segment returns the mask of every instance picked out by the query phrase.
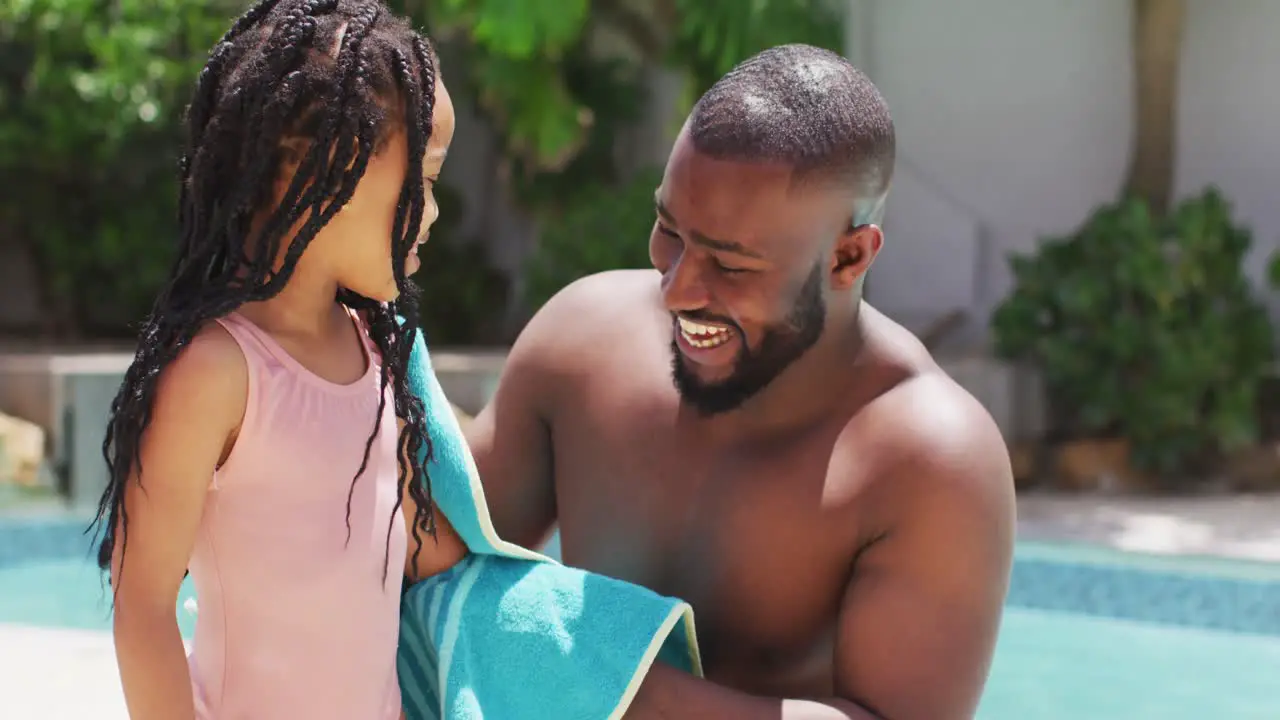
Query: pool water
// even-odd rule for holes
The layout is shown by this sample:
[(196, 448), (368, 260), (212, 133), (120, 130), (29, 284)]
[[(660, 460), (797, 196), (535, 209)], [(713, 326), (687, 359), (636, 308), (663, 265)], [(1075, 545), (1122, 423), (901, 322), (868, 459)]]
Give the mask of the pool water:
[[(0, 567), (0, 622), (73, 629), (111, 631), (111, 592), (97, 566), (88, 559), (56, 559)], [(194, 595), (189, 578), (183, 585), (179, 600), (178, 619), (184, 636), (189, 638), (194, 629), (194, 616), (180, 607)]]
[[(1280, 719), (1280, 634), (1255, 634), (1103, 617), (1092, 614), (1011, 606), (1006, 609), (994, 664), (978, 720), (1272, 720)], [(87, 559), (70, 558), (0, 564), (0, 623), (105, 631), (110, 629), (110, 595), (94, 565)], [(194, 618), (180, 607), (177, 614), (185, 637), (190, 637)], [(179, 606), (192, 595), (188, 581), (184, 586)], [(1268, 608), (1280, 618), (1280, 604)]]
[(1280, 637), (1258, 636), (1020, 608), (1006, 610), (993, 668), (978, 716), (980, 720), (1193, 720), (1275, 720), (1280, 717)]

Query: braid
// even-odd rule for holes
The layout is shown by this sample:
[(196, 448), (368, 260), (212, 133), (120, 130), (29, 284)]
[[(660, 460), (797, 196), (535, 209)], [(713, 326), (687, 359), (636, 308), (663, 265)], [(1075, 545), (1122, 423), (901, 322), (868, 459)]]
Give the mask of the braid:
[[(434, 114), (434, 92), (436, 81), (436, 58), (423, 37), (417, 35), (413, 40), (413, 62), (401, 52), (395, 52), (397, 75), (405, 100), (410, 164), (397, 208), (395, 230), (403, 233), (395, 239), (393, 260), (396, 277), (403, 277), (405, 259), (417, 236), (424, 209), (422, 199), (424, 195), (422, 161), (431, 132)], [(404, 319), (404, 332), (377, 332), (374, 337), (396, 337), (395, 347), (379, 345), (380, 350), (392, 357), (397, 371), (393, 377), (396, 414), (405, 419), (405, 428), (396, 443), (406, 457), (417, 458), (420, 454), (428, 461), (432, 456), (430, 437), (425, 431), (425, 406), (408, 388), (407, 371), (419, 326), (418, 289), (406, 283), (396, 304), (396, 310)], [(415, 566), (422, 548), (421, 530), (425, 530), (434, 540), (436, 530), (430, 478), (425, 471), (425, 461), (401, 468), (400, 485), (406, 484), (417, 509), (413, 524), (415, 547), (412, 555)], [(390, 325), (395, 319), (388, 314), (375, 320), (383, 326)], [(402, 229), (401, 217), (409, 216)], [(422, 432), (413, 431), (415, 427), (423, 428)], [(392, 530), (388, 527), (388, 542)]]
[[(306, 246), (350, 199), (376, 151), (393, 129), (402, 125), (408, 134), (409, 166), (397, 205), (392, 245), (393, 270), (401, 295), (394, 303), (379, 303), (346, 290), (339, 290), (338, 301), (365, 314), (371, 338), (382, 356), (380, 407), (346, 503), (348, 540), (353, 485), (366, 470), (389, 387), (397, 416), (405, 423), (396, 446), (413, 458), (432, 456), (423, 402), (409, 390), (408, 370), (418, 325), (417, 289), (405, 278), (404, 260), (420, 231), (424, 208), (422, 158), (430, 135), (437, 62), (428, 42), (375, 0), (261, 0), (240, 17), (214, 47), (196, 83), (187, 115), (187, 140), (180, 162), (179, 253), (139, 335), (135, 357), (112, 404), (103, 450), (110, 477), (91, 528), (99, 531), (98, 563), (109, 571), (118, 529), (122, 551), (127, 544), (128, 517), (122, 498), (133, 473), (142, 483), (141, 439), (149, 424), (158, 378), (203, 326), (247, 303), (272, 298), (285, 286)], [(435, 536), (430, 484), (423, 462), (410, 462), (400, 476), (417, 504), (415, 560), (422, 547), (418, 527)], [(297, 168), (282, 201), (271, 211), (260, 232), (251, 233), (252, 217), (269, 203), (284, 160)], [(284, 141), (305, 139), (308, 148), (302, 158), (294, 157)], [(285, 241), (290, 243), (278, 270), (271, 267)], [(388, 562), (390, 535), (399, 519), (399, 499), (388, 532)], [(289, 231), (305, 216), (306, 221), (290, 238)]]
[[(188, 124), (191, 131), (188, 144), (179, 160), (180, 180), (179, 211), (179, 227), (187, 227), (194, 219), (187, 215), (190, 172), (192, 157), (201, 140), (214, 108), (228, 58), (235, 47), (233, 41), (247, 30), (258, 23), (276, 7), (280, 0), (260, 0), (235, 22), (214, 47), (205, 66), (199, 74), (188, 111)], [(189, 256), (185, 242), (178, 255), (178, 263)]]

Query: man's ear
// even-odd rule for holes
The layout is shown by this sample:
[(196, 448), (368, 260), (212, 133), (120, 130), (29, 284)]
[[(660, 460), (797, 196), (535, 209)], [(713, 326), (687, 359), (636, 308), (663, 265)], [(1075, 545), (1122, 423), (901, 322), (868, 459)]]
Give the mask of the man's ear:
[(869, 223), (851, 227), (837, 239), (831, 258), (830, 267), (831, 287), (836, 290), (847, 290), (853, 288), (858, 281), (868, 270), (883, 245), (883, 232), (878, 225)]

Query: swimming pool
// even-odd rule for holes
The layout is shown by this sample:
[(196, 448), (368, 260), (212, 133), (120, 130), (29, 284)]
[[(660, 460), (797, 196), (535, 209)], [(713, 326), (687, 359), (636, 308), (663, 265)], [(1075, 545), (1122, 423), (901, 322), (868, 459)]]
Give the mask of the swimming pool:
[[(992, 673), (978, 718), (985, 720), (1275, 720), (1280, 717), (1280, 566), (1185, 559), (1161, 559), (1066, 546), (1024, 543), (1020, 546)], [(88, 555), (81, 521), (47, 520), (0, 521), (0, 629), (5, 623), (96, 631), (110, 630), (109, 595)], [(179, 623), (189, 636), (192, 617), (179, 610)]]

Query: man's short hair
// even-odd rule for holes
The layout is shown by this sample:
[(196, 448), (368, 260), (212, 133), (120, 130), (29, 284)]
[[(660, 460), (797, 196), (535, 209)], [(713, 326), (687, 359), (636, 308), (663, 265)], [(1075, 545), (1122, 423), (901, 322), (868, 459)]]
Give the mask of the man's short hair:
[(793, 167), (793, 182), (834, 181), (851, 185), (859, 198), (879, 197), (887, 191), (892, 175), (895, 152), (894, 128), (887, 105), (874, 83), (845, 58), (833, 52), (806, 44), (789, 44), (768, 49), (742, 62), (717, 82), (697, 103), (688, 121), (687, 131), (696, 151), (718, 159), (751, 162), (779, 162)]

